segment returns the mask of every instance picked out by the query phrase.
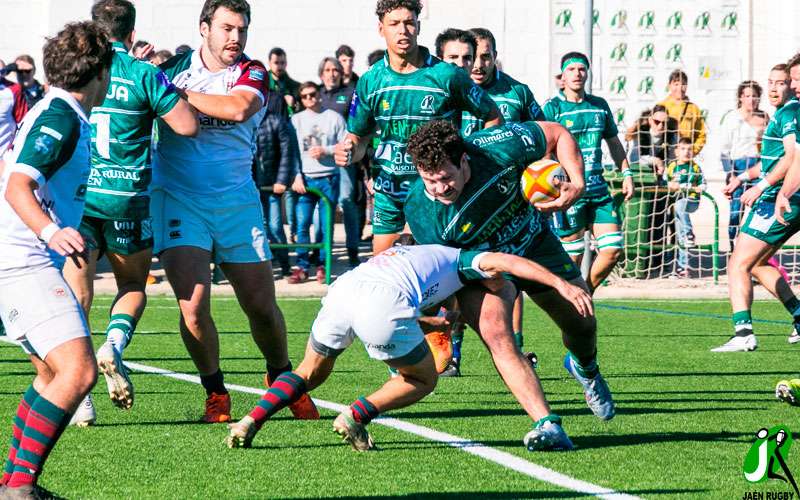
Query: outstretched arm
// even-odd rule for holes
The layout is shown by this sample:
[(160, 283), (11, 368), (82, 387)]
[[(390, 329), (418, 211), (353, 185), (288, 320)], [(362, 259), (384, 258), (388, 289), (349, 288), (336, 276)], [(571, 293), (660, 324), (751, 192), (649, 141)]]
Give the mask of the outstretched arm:
[(481, 270), (496, 277), (501, 273), (507, 273), (522, 279), (546, 285), (556, 290), (560, 295), (573, 304), (580, 315), (586, 317), (593, 314), (592, 300), (588, 293), (580, 287), (571, 284), (548, 270), (544, 267), (528, 259), (509, 254), (492, 252), (484, 254), (477, 265)]

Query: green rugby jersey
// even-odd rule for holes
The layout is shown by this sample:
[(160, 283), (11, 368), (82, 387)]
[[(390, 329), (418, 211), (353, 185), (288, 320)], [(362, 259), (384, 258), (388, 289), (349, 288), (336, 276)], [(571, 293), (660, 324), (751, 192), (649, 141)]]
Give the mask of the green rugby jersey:
[(524, 255), (537, 235), (542, 231), (545, 218), (521, 195), (520, 176), (527, 165), (544, 157), (546, 150), (546, 140), (542, 129), (534, 122), (508, 124), (476, 132), (465, 140), (470, 166), (471, 176), (462, 193), (454, 203), (447, 205), (433, 199), (425, 190), (421, 178), (413, 184), (404, 205), (406, 219), (417, 242), (421, 244), (439, 244), (461, 248), (504, 252), (517, 255)]
[(110, 84), (104, 101), (100, 107), (94, 107), (90, 117), (92, 128), (92, 171), (89, 179), (85, 215), (107, 219), (119, 219), (136, 220), (149, 216), (149, 198), (148, 189), (151, 178), (151, 137), (154, 119), (171, 111), (180, 99), (168, 78), (157, 67), (131, 57), (121, 42), (113, 42), (114, 55), (110, 72)]
[(408, 138), (423, 124), (430, 121), (444, 119), (453, 121), (458, 126), (462, 111), (466, 110), (482, 119), (487, 119), (496, 108), (493, 102), (483, 90), (472, 82), (466, 72), (431, 55), (425, 47), (419, 47), (425, 64), (413, 73), (401, 74), (391, 69), (387, 54), (359, 78), (351, 103), (348, 121), (348, 131), (360, 137), (365, 137), (374, 131), (376, 127), (380, 129), (380, 142), (375, 152), (372, 175), (374, 190), (400, 200), (404, 199), (411, 183), (418, 175), (410, 157), (406, 152)]
[(617, 136), (618, 130), (607, 102), (603, 98), (588, 94), (578, 103), (568, 101), (561, 90), (557, 95), (546, 102), (542, 109), (545, 120), (557, 122), (569, 130), (576, 140), (581, 150), (585, 170), (586, 196), (607, 192), (607, 185), (603, 175), (601, 143), (603, 139), (607, 139)]
[[(497, 105), (506, 122), (521, 122), (537, 120), (543, 120), (544, 116), (541, 108), (527, 85), (517, 81), (502, 71), (496, 70), (495, 75), (491, 83), (483, 88)], [(484, 127), (484, 120), (478, 118), (465, 111), (462, 115), (461, 133), (465, 137)]]
[[(800, 103), (795, 99), (791, 99), (778, 108), (770, 119), (762, 137), (761, 162), (761, 177), (765, 178), (767, 174), (771, 172), (785, 153), (783, 139), (790, 134), (796, 134), (798, 114), (800, 110)], [(782, 179), (762, 193), (762, 198), (775, 198), (783, 183)]]

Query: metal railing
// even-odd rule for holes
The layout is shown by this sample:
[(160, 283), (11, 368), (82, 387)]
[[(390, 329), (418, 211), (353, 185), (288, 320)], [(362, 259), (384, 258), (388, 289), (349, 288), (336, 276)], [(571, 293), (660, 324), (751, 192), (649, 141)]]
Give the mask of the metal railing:
[[(333, 222), (334, 212), (332, 203), (320, 190), (310, 187), (306, 187), (306, 193), (314, 195), (318, 197), (324, 206), (328, 228), (322, 231), (324, 240), (320, 243), (305, 243), (269, 244), (270, 249), (292, 249), (299, 248), (318, 249), (324, 252), (325, 261), (324, 265), (325, 269), (325, 284), (331, 284), (331, 278), (332, 253), (333, 241)], [(271, 186), (266, 186), (259, 189), (263, 192), (272, 193)], [(268, 224), (269, 220), (264, 222)]]

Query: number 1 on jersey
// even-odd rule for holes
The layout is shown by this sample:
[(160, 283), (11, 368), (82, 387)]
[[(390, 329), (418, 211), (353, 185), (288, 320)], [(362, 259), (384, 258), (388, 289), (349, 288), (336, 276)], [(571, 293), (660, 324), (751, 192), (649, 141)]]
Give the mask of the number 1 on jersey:
[(110, 159), (110, 150), (109, 146), (110, 140), (110, 115), (95, 112), (90, 115), (90, 123), (95, 126), (95, 132), (94, 137), (96, 152), (103, 158)]

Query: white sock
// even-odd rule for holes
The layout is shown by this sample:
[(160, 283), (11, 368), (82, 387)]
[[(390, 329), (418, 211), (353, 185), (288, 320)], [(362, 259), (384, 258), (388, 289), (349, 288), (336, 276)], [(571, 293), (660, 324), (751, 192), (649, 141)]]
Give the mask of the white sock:
[(116, 328), (111, 328), (107, 333), (107, 342), (111, 343), (112, 347), (121, 355), (125, 347), (125, 335), (123, 330)]

